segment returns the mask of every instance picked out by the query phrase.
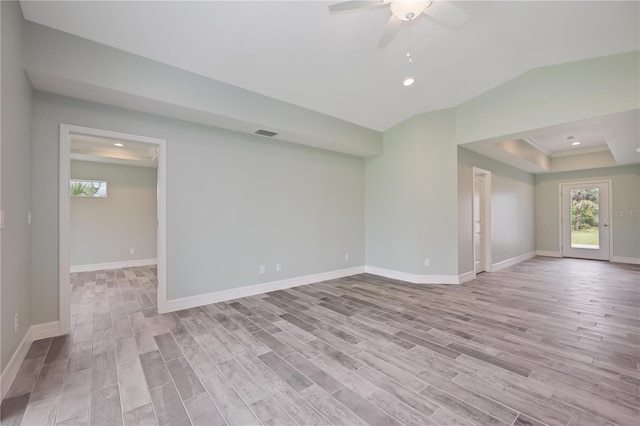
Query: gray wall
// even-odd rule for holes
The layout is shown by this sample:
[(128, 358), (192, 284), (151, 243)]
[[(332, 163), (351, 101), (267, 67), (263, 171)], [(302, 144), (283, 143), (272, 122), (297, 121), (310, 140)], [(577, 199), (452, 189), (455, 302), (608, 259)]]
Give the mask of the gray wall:
[[(366, 159), (366, 245), (367, 265), (380, 268), (420, 275), (457, 275), (457, 202), (456, 145), (454, 137), (454, 117), (451, 109), (418, 115), (396, 126), (384, 134), (384, 154)], [(424, 258), (430, 258), (431, 266), (424, 267)]]
[[(218, 129), (53, 95), (36, 92), (33, 123), (34, 211), (43, 218), (33, 229), (33, 249), (34, 324), (58, 319), (57, 304), (50, 303), (58, 297), (58, 129), (60, 122), (167, 139), (167, 298), (173, 299), (277, 280), (364, 265), (364, 164), (361, 158)], [(264, 275), (258, 273), (260, 263), (268, 267)], [(275, 272), (275, 263), (282, 263), (282, 271)], [(349, 262), (343, 261), (346, 253), (350, 255)]]
[[(157, 258), (157, 202), (157, 180), (155, 168), (71, 160), (71, 179), (103, 180), (107, 182), (107, 198), (87, 197), (71, 197), (70, 204), (69, 240), (71, 266)], [(130, 254), (130, 248), (135, 248), (136, 254)]]
[(535, 176), (458, 146), (458, 218), (459, 222), (458, 251), (459, 274), (474, 270), (473, 252), (472, 213), (473, 179), (473, 167), (477, 167), (491, 172), (491, 196), (492, 260), (493, 264), (535, 251)]
[(614, 215), (612, 219), (613, 237), (613, 256), (640, 259), (640, 217), (632, 213), (640, 210), (640, 165), (630, 165), (617, 167), (536, 175), (536, 234), (537, 250), (560, 252), (559, 220), (560, 216), (559, 195), (559, 187), (560, 183), (606, 179), (612, 179), (612, 197), (613, 205), (611, 209), (618, 212), (633, 212), (630, 214)]
[[(3, 371), (12, 355), (31, 324), (30, 287), (30, 273), (31, 231), (27, 223), (27, 216), (31, 208), (31, 130), (32, 88), (21, 66), (22, 62), (21, 47), (23, 38), (21, 25), (22, 17), (18, 3), (4, 1), (0, 3), (1, 11), (1, 51), (2, 57), (1, 106), (1, 159), (0, 172), (2, 208), (5, 212), (5, 228), (1, 232), (1, 284), (0, 293), (2, 318), (0, 363)], [(17, 334), (14, 330), (14, 316), (17, 312), (19, 319), (19, 328)]]

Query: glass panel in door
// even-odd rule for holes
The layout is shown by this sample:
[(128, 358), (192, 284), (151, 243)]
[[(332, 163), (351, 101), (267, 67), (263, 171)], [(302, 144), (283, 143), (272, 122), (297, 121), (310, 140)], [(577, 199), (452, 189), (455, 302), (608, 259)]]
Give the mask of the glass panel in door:
[(581, 188), (570, 190), (571, 206), (571, 247), (576, 248), (596, 250), (600, 248), (599, 227), (599, 188)]

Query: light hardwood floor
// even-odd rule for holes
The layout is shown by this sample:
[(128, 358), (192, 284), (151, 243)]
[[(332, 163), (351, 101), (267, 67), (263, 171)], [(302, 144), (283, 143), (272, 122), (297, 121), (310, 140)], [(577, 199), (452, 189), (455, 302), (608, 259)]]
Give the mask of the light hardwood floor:
[(72, 335), (34, 342), (2, 408), (2, 424), (185, 425), (251, 424), (416, 425), (636, 425), (640, 416), (640, 266), (604, 262), (538, 257), (499, 272), (479, 275), (477, 279), (462, 285), (412, 285), (365, 274), (162, 315), (155, 310), (155, 268), (137, 268), (72, 275)]

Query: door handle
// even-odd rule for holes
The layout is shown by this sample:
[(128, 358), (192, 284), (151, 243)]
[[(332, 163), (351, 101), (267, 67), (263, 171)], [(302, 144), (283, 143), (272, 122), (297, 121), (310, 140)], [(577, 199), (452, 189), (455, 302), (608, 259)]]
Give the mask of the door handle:
[(610, 225), (606, 224), (603, 224), (604, 227), (608, 227)]

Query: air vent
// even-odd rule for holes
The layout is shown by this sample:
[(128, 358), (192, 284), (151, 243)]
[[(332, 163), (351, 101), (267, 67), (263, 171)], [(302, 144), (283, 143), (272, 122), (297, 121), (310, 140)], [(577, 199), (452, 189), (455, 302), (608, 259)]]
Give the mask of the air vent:
[(269, 131), (267, 130), (259, 129), (253, 133), (263, 136), (272, 137), (276, 136), (278, 134), (275, 132)]

